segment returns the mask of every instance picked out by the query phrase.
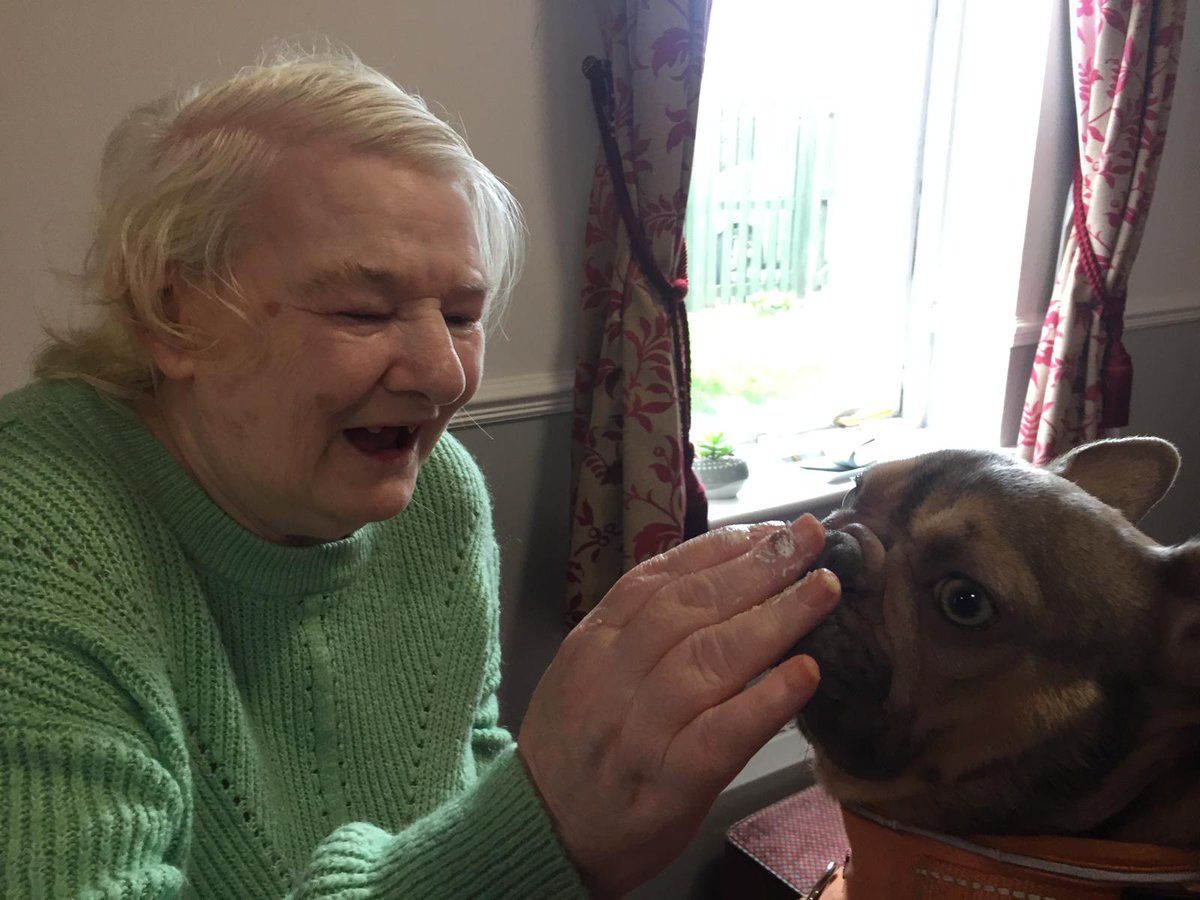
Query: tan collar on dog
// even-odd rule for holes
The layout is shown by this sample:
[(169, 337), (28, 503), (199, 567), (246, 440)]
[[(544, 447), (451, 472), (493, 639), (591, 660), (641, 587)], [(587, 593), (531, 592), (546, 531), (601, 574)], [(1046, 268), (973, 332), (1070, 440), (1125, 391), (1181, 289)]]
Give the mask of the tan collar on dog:
[(864, 810), (842, 810), (851, 849), (851, 862), (819, 891), (808, 896), (825, 900), (876, 900), (893, 897), (933, 900), (1113, 900), (1123, 897), (1200, 897), (1200, 852), (1150, 845), (1064, 837), (973, 837), (968, 840), (903, 826)]

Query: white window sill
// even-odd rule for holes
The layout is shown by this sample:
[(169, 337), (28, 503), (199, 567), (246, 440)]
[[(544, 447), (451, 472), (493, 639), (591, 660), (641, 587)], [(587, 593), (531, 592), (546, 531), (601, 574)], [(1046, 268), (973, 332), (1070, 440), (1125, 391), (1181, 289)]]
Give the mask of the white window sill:
[(803, 469), (795, 462), (787, 462), (780, 458), (750, 461), (751, 475), (734, 499), (709, 499), (709, 523), (712, 528), (733, 524), (745, 524), (773, 520), (793, 520), (807, 511), (820, 518), (840, 504), (845, 494), (853, 485), (851, 472), (836, 473)]

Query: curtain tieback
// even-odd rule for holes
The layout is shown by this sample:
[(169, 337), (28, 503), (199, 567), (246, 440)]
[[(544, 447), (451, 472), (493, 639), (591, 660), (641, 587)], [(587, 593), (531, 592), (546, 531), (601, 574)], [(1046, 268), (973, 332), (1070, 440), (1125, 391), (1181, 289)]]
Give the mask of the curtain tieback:
[(1105, 283), (1105, 274), (1095, 253), (1087, 226), (1087, 210), (1082, 197), (1082, 173), (1077, 156), (1073, 181), (1074, 229), (1080, 253), (1080, 265), (1091, 289), (1106, 332), (1106, 341), (1101, 373), (1101, 428), (1118, 428), (1128, 425), (1131, 402), (1133, 369), (1132, 360), (1123, 344), (1123, 322), (1126, 300), (1126, 291), (1110, 292)]
[(704, 488), (692, 469), (695, 451), (691, 438), (690, 356), (690, 337), (685, 299), (688, 291), (686, 244), (681, 242), (679, 266), (685, 277), (668, 280), (658, 265), (644, 227), (635, 210), (626, 180), (615, 128), (615, 100), (611, 62), (588, 55), (581, 68), (589, 83), (597, 123), (618, 212), (629, 239), (634, 258), (643, 275), (655, 290), (666, 307), (672, 330), (674, 363), (677, 382), (683, 464), (682, 479), (685, 491), (683, 534), (685, 540), (708, 531), (708, 506)]
[(689, 287), (687, 278), (677, 278), (671, 284), (671, 289), (672, 299), (676, 305), (684, 305), (688, 292)]

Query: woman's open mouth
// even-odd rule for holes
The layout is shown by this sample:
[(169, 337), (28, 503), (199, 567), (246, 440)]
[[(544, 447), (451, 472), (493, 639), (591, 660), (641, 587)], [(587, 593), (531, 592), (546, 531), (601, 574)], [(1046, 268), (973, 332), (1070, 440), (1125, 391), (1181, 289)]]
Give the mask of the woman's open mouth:
[(405, 454), (414, 446), (418, 429), (414, 427), (389, 425), (390, 426), (361, 427), (351, 428), (344, 431), (347, 440), (353, 447), (371, 458), (383, 461), (389, 460)]

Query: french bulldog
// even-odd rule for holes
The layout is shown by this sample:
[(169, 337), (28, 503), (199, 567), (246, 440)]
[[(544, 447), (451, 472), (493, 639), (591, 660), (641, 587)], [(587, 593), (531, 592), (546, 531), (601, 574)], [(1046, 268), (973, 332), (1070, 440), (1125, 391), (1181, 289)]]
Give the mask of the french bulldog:
[(949, 834), (1071, 835), (1200, 848), (1200, 540), (1163, 547), (1133, 525), (1164, 495), (1176, 476), (1180, 456), (1170, 443), (1153, 437), (1096, 441), (1073, 450), (1044, 468), (986, 451), (939, 451), (903, 461), (879, 463), (864, 472), (840, 509), (826, 518), (827, 546), (817, 565), (834, 570), (843, 584), (843, 599), (836, 611), (795, 648), (816, 658), (822, 674), (819, 690), (798, 721), (813, 747), (817, 780), (844, 805), (862, 805), (899, 822)]

